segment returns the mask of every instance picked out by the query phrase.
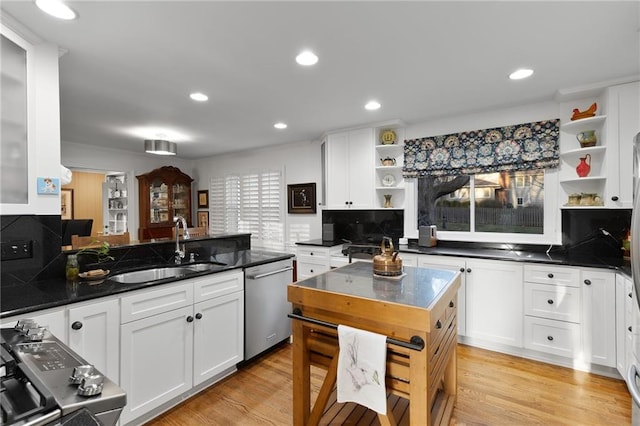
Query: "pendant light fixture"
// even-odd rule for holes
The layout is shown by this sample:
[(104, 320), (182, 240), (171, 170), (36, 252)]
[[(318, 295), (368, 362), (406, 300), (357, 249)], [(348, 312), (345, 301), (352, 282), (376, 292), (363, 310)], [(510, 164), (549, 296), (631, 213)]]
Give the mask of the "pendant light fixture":
[(177, 155), (177, 145), (173, 142), (165, 140), (155, 139), (153, 140), (145, 140), (145, 152), (158, 155)]

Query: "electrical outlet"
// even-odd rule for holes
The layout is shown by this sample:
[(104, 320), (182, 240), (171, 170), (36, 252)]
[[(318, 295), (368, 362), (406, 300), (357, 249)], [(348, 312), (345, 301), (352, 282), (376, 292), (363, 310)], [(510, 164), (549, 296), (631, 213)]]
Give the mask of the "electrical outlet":
[(0, 244), (1, 248), (1, 253), (0, 260), (4, 261), (7, 260), (25, 259), (33, 257), (33, 249), (32, 251), (33, 241), (31, 240), (19, 240), (17, 241), (3, 242)]

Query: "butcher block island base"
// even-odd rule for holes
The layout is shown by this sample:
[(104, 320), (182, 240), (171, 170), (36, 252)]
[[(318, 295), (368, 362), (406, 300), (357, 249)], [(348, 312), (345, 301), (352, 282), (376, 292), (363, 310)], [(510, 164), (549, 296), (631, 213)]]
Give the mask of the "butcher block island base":
[[(408, 411), (409, 425), (431, 425), (448, 424), (456, 401), (457, 292), (460, 285), (460, 273), (442, 270), (404, 267), (405, 276), (400, 280), (374, 277), (371, 263), (358, 262), (288, 285), (288, 300), (292, 303), (293, 335), (293, 425), (319, 425), (334, 392), (338, 354), (337, 325), (341, 324), (387, 336), (386, 386), (389, 397), (387, 415), (377, 417), (382, 425), (393, 425), (398, 423), (397, 413)], [(328, 371), (314, 404), (311, 408), (310, 383), (310, 369), (313, 364)], [(408, 410), (402, 410), (402, 404), (408, 405)]]

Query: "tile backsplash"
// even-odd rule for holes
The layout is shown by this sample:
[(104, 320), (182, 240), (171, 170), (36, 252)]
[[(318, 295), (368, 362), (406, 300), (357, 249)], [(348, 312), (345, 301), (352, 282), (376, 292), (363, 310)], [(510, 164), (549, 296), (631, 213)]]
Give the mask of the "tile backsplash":
[(0, 257), (1, 265), (1, 272), (0, 283), (15, 281), (29, 282), (40, 277), (45, 277), (49, 274), (56, 274), (67, 259), (61, 252), (62, 241), (61, 230), (61, 215), (0, 215), (0, 240), (4, 243), (9, 243), (13, 241), (31, 241), (32, 247), (32, 258), (9, 260)]

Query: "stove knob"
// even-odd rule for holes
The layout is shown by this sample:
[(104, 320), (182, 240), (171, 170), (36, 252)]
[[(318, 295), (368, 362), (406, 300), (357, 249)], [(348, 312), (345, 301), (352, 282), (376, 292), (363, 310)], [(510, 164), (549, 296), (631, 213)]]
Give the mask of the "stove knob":
[(45, 331), (46, 329), (42, 327), (37, 327), (35, 328), (30, 328), (26, 331), (25, 336), (26, 340), (33, 342), (39, 342), (43, 340)]
[(77, 391), (78, 395), (83, 396), (92, 396), (100, 394), (102, 392), (104, 383), (104, 377), (101, 373), (96, 373), (83, 378), (79, 386)]
[(69, 382), (72, 384), (80, 384), (84, 378), (90, 376), (94, 374), (94, 369), (93, 365), (81, 365), (75, 367), (72, 374), (69, 378)]

